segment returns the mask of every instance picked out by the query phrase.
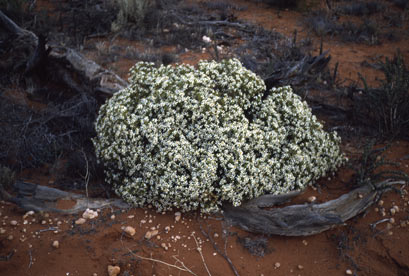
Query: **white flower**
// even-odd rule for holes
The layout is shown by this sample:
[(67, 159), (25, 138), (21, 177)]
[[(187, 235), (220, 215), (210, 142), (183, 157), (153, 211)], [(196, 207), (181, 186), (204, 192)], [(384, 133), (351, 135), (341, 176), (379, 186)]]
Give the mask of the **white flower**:
[(131, 69), (130, 86), (116, 94), (102, 106), (96, 124), (97, 137), (93, 140), (97, 156), (105, 165), (107, 182), (114, 185), (116, 192), (127, 201), (137, 206), (151, 204), (160, 211), (176, 208), (186, 211), (199, 209), (203, 212), (216, 212), (225, 200), (238, 207), (242, 202), (266, 193), (278, 194), (302, 188), (340, 166), (345, 160), (339, 149), (340, 138), (334, 133), (326, 133), (306, 104), (287, 87), (273, 88), (264, 100), (265, 83), (257, 76), (243, 67), (237, 59), (218, 62), (201, 61), (196, 69), (187, 65), (154, 67), (151, 63), (138, 63)]

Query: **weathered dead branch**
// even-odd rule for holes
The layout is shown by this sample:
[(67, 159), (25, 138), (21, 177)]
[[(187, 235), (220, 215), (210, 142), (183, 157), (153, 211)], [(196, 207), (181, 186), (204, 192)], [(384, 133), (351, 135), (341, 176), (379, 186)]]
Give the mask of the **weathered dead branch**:
[[(3, 189), (3, 188), (0, 184), (0, 197), (8, 201), (16, 204), (23, 209), (27, 211), (32, 210), (38, 212), (55, 212), (67, 214), (74, 214), (87, 209), (88, 208), (96, 209), (100, 208), (115, 207), (123, 209), (131, 208), (128, 204), (119, 199), (111, 199), (87, 198), (85, 195), (72, 193), (49, 187), (25, 182), (18, 181), (14, 184), (14, 188), (17, 192), (17, 196), (13, 196)], [(57, 200), (73, 200), (77, 202), (71, 209), (61, 209), (57, 208)]]
[(257, 198), (240, 207), (224, 206), (224, 215), (227, 221), (249, 232), (275, 235), (292, 236), (305, 236), (317, 234), (339, 225), (361, 213), (374, 203), (383, 192), (395, 184), (404, 184), (404, 181), (395, 181), (387, 180), (373, 185), (366, 185), (358, 188), (336, 199), (320, 204), (315, 204), (293, 205), (281, 208), (273, 208), (269, 210), (259, 208), (262, 207), (271, 207), (288, 199), (297, 194), (295, 193), (283, 196), (278, 196), (268, 195)]
[[(110, 95), (127, 86), (127, 82), (111, 71), (105, 69), (94, 62), (86, 58), (75, 50), (65, 47), (59, 47), (47, 48), (44, 39), (40, 39), (32, 32), (22, 29), (4, 14), (0, 10), (0, 28), (5, 30), (6, 38), (10, 47), (7, 54), (7, 58), (8, 62), (4, 62), (1, 67), (18, 71), (15, 64), (25, 65), (24, 67), (29, 71), (35, 73), (40, 65), (41, 67), (40, 77), (66, 86), (77, 93), (101, 93)], [(23, 49), (26, 54), (21, 54), (17, 49)]]
[[(292, 205), (280, 208), (263, 209), (259, 207), (271, 207), (285, 202), (300, 193), (295, 191), (286, 195), (267, 195), (254, 199), (240, 207), (234, 207), (225, 205), (223, 215), (228, 223), (239, 227), (249, 232), (272, 235), (295, 236), (305, 236), (317, 234), (339, 225), (361, 213), (378, 200), (382, 193), (396, 185), (403, 185), (406, 181), (398, 181), (386, 180), (375, 184), (366, 185), (355, 189), (348, 193), (343, 195), (336, 199), (320, 204), (314, 204)], [(66, 192), (54, 188), (18, 181), (13, 185), (18, 196), (11, 196), (0, 184), (0, 196), (7, 201), (13, 202), (25, 210), (56, 212), (71, 214), (90, 208), (102, 208), (112, 206), (120, 208), (131, 208), (128, 204), (119, 199), (92, 199), (83, 195)], [(56, 204), (58, 199), (65, 199), (76, 200), (74, 208), (62, 210), (57, 208)]]

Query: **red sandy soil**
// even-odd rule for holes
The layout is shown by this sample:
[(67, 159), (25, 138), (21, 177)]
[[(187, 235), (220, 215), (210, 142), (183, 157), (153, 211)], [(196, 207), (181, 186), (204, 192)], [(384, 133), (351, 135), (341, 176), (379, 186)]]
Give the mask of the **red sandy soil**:
[[(250, 234), (234, 227), (226, 228), (218, 217), (202, 217), (195, 213), (182, 214), (182, 219), (176, 223), (174, 212), (160, 214), (148, 208), (144, 209), (138, 208), (125, 211), (110, 209), (100, 210), (98, 217), (79, 225), (74, 222), (82, 215), (36, 214), (24, 217), (25, 212), (11, 203), (0, 202), (0, 257), (15, 252), (8, 261), (0, 261), (0, 275), (42, 275), (46, 276), (71, 275), (89, 276), (94, 275), (108, 275), (107, 268), (109, 264), (121, 267), (121, 275), (221, 275), (235, 275), (226, 260), (215, 250), (211, 241), (203, 235), (201, 228), (212, 237), (219, 249), (229, 257), (240, 275), (306, 275), (346, 275), (347, 269), (356, 275), (409, 275), (409, 197), (407, 188), (402, 188), (402, 195), (392, 192), (383, 195), (383, 206), (373, 206), (363, 214), (332, 230), (310, 237), (286, 237), (276, 236), (266, 237), (268, 246), (262, 257), (251, 255), (238, 241), (238, 237), (264, 238), (263, 236)], [(334, 64), (340, 61), (340, 75), (342, 79), (350, 78), (356, 80), (359, 71), (372, 82), (379, 73), (373, 69), (361, 67), (361, 61), (379, 55), (392, 56), (396, 48), (400, 48), (407, 61), (409, 54), (409, 42), (406, 38), (397, 43), (385, 43), (379, 46), (370, 46), (339, 42), (335, 39), (326, 41), (325, 48), (330, 49)], [(290, 36), (296, 27), (303, 37), (310, 34), (298, 23), (303, 13), (292, 11), (282, 11), (279, 18), (276, 10), (263, 4), (239, 0), (233, 2), (237, 5), (246, 5), (247, 10), (236, 13), (241, 20), (247, 20)], [(312, 195), (316, 196), (318, 202), (324, 202), (348, 192), (351, 179), (351, 171), (343, 167), (332, 179), (321, 179), (321, 190), (309, 189), (302, 195), (294, 199), (294, 203), (304, 203)], [(409, 141), (395, 141), (387, 151), (387, 157), (392, 161), (401, 162), (399, 169), (409, 174)], [(113, 68), (125, 78), (125, 73), (133, 63), (120, 59)], [(35, 172), (32, 176), (24, 175), (27, 181), (41, 184), (48, 183), (49, 178)], [(203, 57), (201, 53), (186, 53), (178, 57), (193, 65), (198, 59)], [(343, 144), (344, 152), (351, 158), (359, 152), (357, 143)], [(158, 230), (158, 235), (146, 240), (145, 235), (153, 227)], [(134, 236), (126, 235), (122, 229), (131, 225), (136, 231)], [(385, 218), (394, 220), (378, 224), (373, 230), (369, 225)], [(75, 202), (58, 202), (60, 208), (70, 208)], [(399, 212), (391, 214), (390, 209), (395, 205), (399, 207)], [(59, 248), (52, 247), (53, 241), (59, 241)], [(14, 226), (9, 223), (14, 220), (18, 223)], [(222, 231), (228, 231), (227, 240)], [(162, 242), (167, 246), (167, 250), (162, 247)], [(127, 41), (119, 41), (122, 45)]]

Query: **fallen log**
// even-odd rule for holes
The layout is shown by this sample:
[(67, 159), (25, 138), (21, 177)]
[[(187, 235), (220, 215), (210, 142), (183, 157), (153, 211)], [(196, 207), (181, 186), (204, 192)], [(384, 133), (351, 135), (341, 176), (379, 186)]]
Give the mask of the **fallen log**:
[(33, 33), (27, 30), (21, 28), (0, 11), (0, 29), (4, 31), (1, 33), (3, 41), (7, 41), (8, 48), (4, 55), (4, 59), (0, 65), (0, 71), (24, 71), (22, 75), (27, 78), (26, 73), (35, 74), (37, 70), (42, 79), (64, 85), (77, 93), (82, 93), (101, 94), (108, 96), (128, 86), (127, 82), (111, 71), (104, 69), (96, 63), (88, 59), (78, 52), (67, 47), (55, 46), (52, 49), (47, 47), (44, 39), (40, 39)]
[[(13, 196), (4, 189), (0, 182), (0, 197), (7, 201), (14, 203), (26, 211), (47, 212), (54, 212), (66, 214), (74, 214), (86, 210), (87, 208), (96, 209), (101, 209), (109, 207), (116, 207), (122, 209), (126, 209), (132, 207), (120, 199), (113, 199), (91, 198), (84, 196), (86, 195), (72, 193), (49, 187), (21, 181), (16, 181), (13, 188), (17, 192), (17, 196)], [(67, 209), (62, 209), (57, 206), (59, 200), (70, 200), (75, 201), (74, 207)]]
[[(248, 202), (239, 207), (234, 207), (227, 204), (223, 206), (223, 216), (227, 223), (241, 228), (245, 231), (271, 235), (294, 236), (307, 236), (317, 234), (343, 224), (348, 220), (363, 212), (380, 198), (381, 194), (396, 184), (405, 184), (405, 181), (398, 181), (386, 180), (373, 185), (366, 185), (355, 189), (333, 200), (319, 204), (292, 205), (280, 208), (278, 207), (267, 210), (262, 208), (283, 204), (301, 193), (293, 192), (282, 195), (263, 195)], [(13, 185), (18, 196), (11, 196), (0, 184), (0, 197), (17, 205), (27, 211), (32, 210), (40, 212), (55, 212), (69, 214), (74, 214), (89, 208), (98, 208), (115, 207), (125, 209), (132, 207), (120, 199), (89, 198), (84, 195), (67, 192), (57, 189), (25, 182), (18, 181)], [(71, 209), (57, 209), (57, 200), (72, 200), (76, 202)]]
[(254, 199), (240, 207), (234, 207), (230, 205), (225, 205), (223, 209), (223, 214), (228, 223), (239, 227), (249, 232), (266, 234), (271, 235), (296, 236), (307, 236), (317, 234), (339, 225), (363, 212), (377, 200), (385, 190), (396, 184), (405, 184), (405, 181), (397, 181), (388, 180), (372, 185), (367, 185), (357, 188), (338, 198), (321, 204), (316, 204), (292, 205), (280, 208), (273, 208), (269, 210), (261, 209), (261, 207), (271, 207), (285, 202), (298, 194), (297, 192), (291, 193), (287, 195), (267, 195)]

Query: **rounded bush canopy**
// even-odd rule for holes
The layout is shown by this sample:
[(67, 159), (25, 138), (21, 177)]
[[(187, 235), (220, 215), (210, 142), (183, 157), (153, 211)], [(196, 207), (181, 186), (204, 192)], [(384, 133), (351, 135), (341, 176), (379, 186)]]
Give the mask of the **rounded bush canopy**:
[(150, 203), (159, 211), (178, 209), (183, 211), (198, 210), (207, 213), (218, 211), (224, 201), (237, 206), (248, 200), (264, 194), (280, 194), (295, 190), (302, 189), (327, 173), (336, 170), (345, 160), (339, 149), (340, 138), (334, 133), (327, 133), (308, 107), (289, 87), (274, 88), (265, 95), (265, 85), (262, 79), (242, 66), (236, 58), (219, 62), (202, 60), (196, 68), (188, 65), (166, 66), (155, 67), (153, 63), (139, 62), (130, 70), (130, 86), (116, 94), (101, 107), (96, 124), (97, 137), (93, 140), (98, 159), (104, 163), (107, 182), (113, 185), (116, 193), (129, 203), (141, 207)]

